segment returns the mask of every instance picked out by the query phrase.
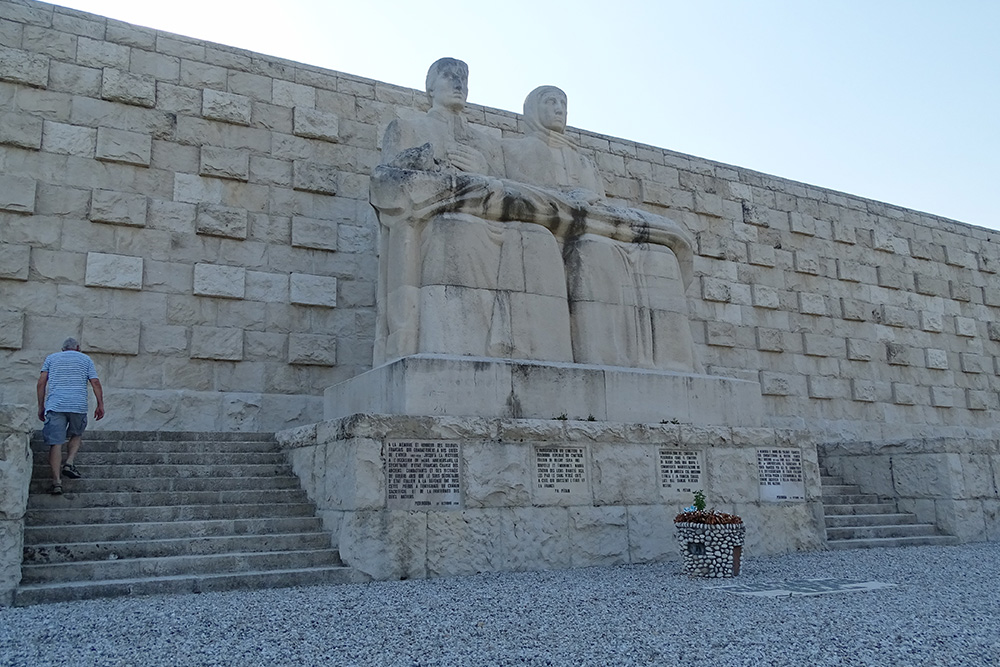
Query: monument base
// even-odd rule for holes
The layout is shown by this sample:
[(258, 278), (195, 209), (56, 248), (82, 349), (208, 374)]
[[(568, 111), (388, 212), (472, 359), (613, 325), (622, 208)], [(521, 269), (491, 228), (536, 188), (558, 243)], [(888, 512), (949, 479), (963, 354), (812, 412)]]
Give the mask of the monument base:
[(327, 389), (324, 396), (324, 418), (330, 420), (361, 413), (408, 415), (446, 415), (475, 417), (590, 420), (635, 423), (675, 423), (703, 425), (760, 426), (763, 412), (759, 383), (733, 378), (603, 366), (490, 358), (421, 354), (395, 360)]
[(703, 490), (713, 508), (742, 516), (747, 527), (745, 554), (762, 555), (823, 548), (819, 475), (815, 445), (793, 432), (763, 428), (545, 419), (357, 414), (279, 433), (279, 440), (333, 536), (344, 562), (376, 579), (418, 578), (495, 571), (538, 570), (652, 562), (679, 558), (672, 518), (692, 501), (693, 490)]

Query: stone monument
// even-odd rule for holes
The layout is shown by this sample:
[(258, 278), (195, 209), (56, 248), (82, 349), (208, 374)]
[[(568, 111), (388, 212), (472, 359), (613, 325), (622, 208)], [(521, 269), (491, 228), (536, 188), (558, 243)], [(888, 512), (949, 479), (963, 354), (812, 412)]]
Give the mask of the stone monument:
[[(755, 382), (701, 374), (688, 321), (686, 291), (694, 276), (692, 237), (666, 217), (609, 202), (596, 164), (566, 132), (567, 95), (553, 85), (536, 88), (524, 102), (525, 137), (497, 139), (472, 127), (462, 114), (467, 94), (467, 65), (448, 57), (433, 63), (426, 79), (430, 110), (397, 118), (387, 128), (369, 192), (381, 226), (376, 338), (373, 370), (326, 390), (325, 422), (281, 434), (295, 466), (336, 536), (345, 561), (377, 578), (467, 573), (492, 569), (540, 569), (673, 558), (671, 518), (693, 489), (712, 486), (712, 496), (752, 518), (764, 518), (781, 523), (783, 535), (766, 550), (815, 547), (815, 497), (765, 508), (756, 471), (757, 447), (800, 446), (792, 434), (761, 428), (760, 386)], [(799, 451), (805, 477), (819, 479), (814, 447)]]

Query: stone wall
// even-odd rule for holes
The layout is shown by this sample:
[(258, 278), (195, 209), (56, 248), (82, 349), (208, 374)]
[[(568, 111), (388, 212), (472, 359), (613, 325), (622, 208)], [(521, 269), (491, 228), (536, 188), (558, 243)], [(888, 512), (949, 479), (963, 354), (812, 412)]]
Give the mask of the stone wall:
[[(374, 325), (377, 223), (366, 198), (382, 131), (403, 107), (427, 108), (423, 92), (138, 27), (38, 2), (0, 0), (0, 402), (31, 403), (39, 364), (67, 335), (77, 336), (97, 364), (106, 388), (109, 414), (100, 426), (113, 429), (274, 430), (321, 420), (323, 389), (370, 368)], [(760, 381), (769, 424), (777, 427), (810, 428), (832, 439), (903, 437), (989, 430), (998, 399), (1000, 360), (1000, 248), (987, 230), (633, 142), (574, 130), (583, 145), (593, 150), (610, 197), (673, 218), (697, 235), (696, 280), (689, 293), (696, 350), (709, 373)], [(500, 136), (516, 136), (522, 127), (519, 114), (469, 105), (469, 120)]]
[(12, 600), (13, 590), (20, 581), (23, 540), (23, 528), (32, 468), (32, 457), (29, 441), (31, 431), (37, 423), (34, 410), (26, 406), (0, 405), (0, 606), (9, 605)]

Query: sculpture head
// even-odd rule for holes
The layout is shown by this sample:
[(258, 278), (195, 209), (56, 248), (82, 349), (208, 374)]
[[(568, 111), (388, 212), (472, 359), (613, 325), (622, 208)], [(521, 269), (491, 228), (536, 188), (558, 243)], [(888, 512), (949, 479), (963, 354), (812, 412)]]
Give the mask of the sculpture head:
[(446, 108), (451, 111), (459, 111), (464, 107), (468, 93), (468, 67), (465, 62), (452, 58), (441, 58), (433, 63), (429, 68), (426, 79), (426, 90), (432, 107)]
[(566, 127), (567, 105), (567, 97), (564, 91), (554, 86), (539, 86), (529, 93), (525, 100), (523, 109), (525, 121), (532, 131), (537, 131), (541, 128), (556, 133), (563, 133)]

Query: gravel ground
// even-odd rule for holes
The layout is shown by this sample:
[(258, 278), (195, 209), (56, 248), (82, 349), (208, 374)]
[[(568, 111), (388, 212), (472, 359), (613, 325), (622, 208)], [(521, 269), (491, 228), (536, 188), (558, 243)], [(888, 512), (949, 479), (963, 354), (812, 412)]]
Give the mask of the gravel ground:
[[(1000, 665), (1000, 542), (953, 547), (919, 547), (796, 554), (767, 558), (745, 557), (741, 576), (731, 581), (690, 579), (681, 573), (679, 562), (555, 572), (491, 574), (458, 578), (275, 590), (97, 600), (19, 608), (0, 608), (0, 665), (377, 665), (381, 666), (524, 665), (697, 665), (707, 667), (738, 665), (917, 665), (969, 666)], [(727, 583), (749, 584), (811, 578), (841, 578), (897, 584), (875, 591), (775, 598), (748, 597), (717, 589)]]

